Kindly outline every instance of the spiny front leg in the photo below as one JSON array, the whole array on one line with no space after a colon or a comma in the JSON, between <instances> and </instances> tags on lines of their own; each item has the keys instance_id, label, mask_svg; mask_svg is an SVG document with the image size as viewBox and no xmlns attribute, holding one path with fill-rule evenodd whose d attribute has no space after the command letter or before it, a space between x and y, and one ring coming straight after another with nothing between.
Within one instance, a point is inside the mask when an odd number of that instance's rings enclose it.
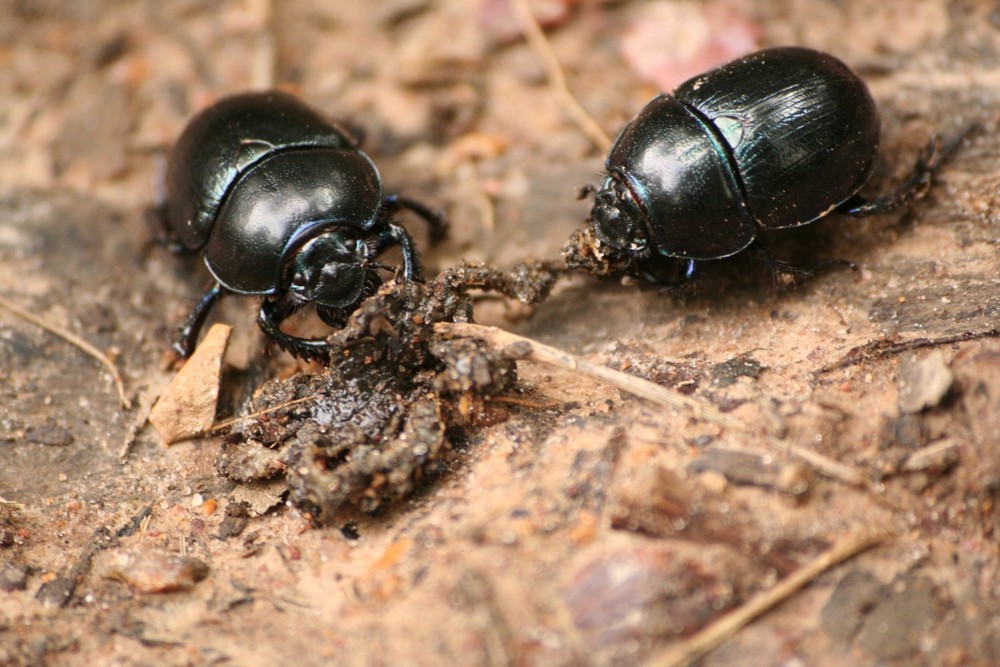
<instances>
[{"instance_id":1,"label":"spiny front leg","mask_svg":"<svg viewBox=\"0 0 1000 667\"><path fill-rule=\"evenodd\" d=\"M267 337L271 340L280 348L301 359L325 361L329 359L330 348L326 341L321 339L306 339L291 335L286 333L279 328L281 322L294 312L295 307L289 306L283 306L271 298L265 298L261 305L258 316L258 324Z\"/></svg>"},{"instance_id":2,"label":"spiny front leg","mask_svg":"<svg viewBox=\"0 0 1000 667\"><path fill-rule=\"evenodd\" d=\"M201 329L210 311L226 291L218 282L214 282L211 288L205 293L194 307L185 323L178 332L177 337L171 345L172 349L182 358L186 358L190 356L194 349Z\"/></svg>"},{"instance_id":3,"label":"spiny front leg","mask_svg":"<svg viewBox=\"0 0 1000 667\"><path fill-rule=\"evenodd\" d=\"M422 269L418 253L412 239L404 228L393 222L386 222L378 233L375 248L375 254L379 254L392 245L398 245L402 251L403 259L403 278L408 281L423 281Z\"/></svg>"},{"instance_id":4,"label":"spiny front leg","mask_svg":"<svg viewBox=\"0 0 1000 667\"><path fill-rule=\"evenodd\" d=\"M410 210L421 218L428 224L431 243L437 243L445 239L448 235L449 227L447 220L442 214L436 212L419 201L398 195L389 195L383 199L383 209L387 217L400 210L405 209Z\"/></svg>"}]
</instances>

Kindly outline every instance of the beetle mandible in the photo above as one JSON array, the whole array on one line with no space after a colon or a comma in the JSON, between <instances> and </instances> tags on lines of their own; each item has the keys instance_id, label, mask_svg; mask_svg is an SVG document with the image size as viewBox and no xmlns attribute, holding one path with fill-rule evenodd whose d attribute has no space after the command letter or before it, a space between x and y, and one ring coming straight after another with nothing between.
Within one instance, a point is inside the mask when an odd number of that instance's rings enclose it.
<instances>
[{"instance_id":1,"label":"beetle mandible","mask_svg":"<svg viewBox=\"0 0 1000 667\"><path fill-rule=\"evenodd\" d=\"M314 304L319 317L329 326L340 327L361 301L375 291L382 282L376 258L392 244L401 247L403 263L401 275L406 280L422 280L419 256L410 235L392 219L400 209L409 209L429 223L433 240L445 234L445 221L425 205L405 197L383 195L381 179L373 163L346 132L289 94L275 91L228 96L197 114L183 131L168 159L164 222L168 236L178 249L201 252L215 282L194 308L173 347L183 357L190 355L209 310L227 293L262 296L257 324L278 346L302 358L320 358L327 352L326 341L296 337L278 328L281 322L305 304Z\"/></svg>"},{"instance_id":2,"label":"beetle mandible","mask_svg":"<svg viewBox=\"0 0 1000 667\"><path fill-rule=\"evenodd\" d=\"M628 273L659 284L689 279L698 261L727 258L758 242L763 232L808 224L834 211L857 217L888 211L925 193L933 173L955 143L939 151L934 138L905 183L896 190L871 201L857 194L872 173L878 150L880 125L877 107L864 82L843 63L829 54L801 47L777 47L756 52L686 81L671 94L658 95L620 132L606 160L607 176L597 190L588 222L605 251L624 261Z\"/></svg>"}]
</instances>

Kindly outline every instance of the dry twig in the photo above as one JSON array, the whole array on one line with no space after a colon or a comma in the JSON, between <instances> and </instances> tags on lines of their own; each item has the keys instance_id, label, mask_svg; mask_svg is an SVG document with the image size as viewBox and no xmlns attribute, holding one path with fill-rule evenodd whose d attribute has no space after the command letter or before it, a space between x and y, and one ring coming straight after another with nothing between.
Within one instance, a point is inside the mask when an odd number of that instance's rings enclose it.
<instances>
[{"instance_id":1,"label":"dry twig","mask_svg":"<svg viewBox=\"0 0 1000 667\"><path fill-rule=\"evenodd\" d=\"M558 60L529 6L527 0L512 0L511 6L517 16L529 45L536 53L542 61L549 84L558 103L580 129L602 153L606 154L612 146L612 140L580 104L569 89L564 73Z\"/></svg>"},{"instance_id":2,"label":"dry twig","mask_svg":"<svg viewBox=\"0 0 1000 667\"><path fill-rule=\"evenodd\" d=\"M129 457L132 447L141 431L148 422L150 413L162 391L162 386L153 386L139 391L136 397L137 410L128 427L119 450L118 459L121 464L125 464Z\"/></svg>"},{"instance_id":3,"label":"dry twig","mask_svg":"<svg viewBox=\"0 0 1000 667\"><path fill-rule=\"evenodd\" d=\"M47 322L16 305L4 298L0 297L0 306L17 316L70 343L98 361L106 367L112 377L117 389L121 404L125 409L129 409L131 404L125 393L123 381L113 361L102 351L84 339L67 330Z\"/></svg>"},{"instance_id":4,"label":"dry twig","mask_svg":"<svg viewBox=\"0 0 1000 667\"><path fill-rule=\"evenodd\" d=\"M850 350L839 360L814 371L816 376L825 374L863 363L876 361L900 355L906 352L923 348L944 346L984 338L1000 336L1000 327L982 331L971 331L934 338L918 338L900 341L883 338L874 340Z\"/></svg>"},{"instance_id":5,"label":"dry twig","mask_svg":"<svg viewBox=\"0 0 1000 667\"><path fill-rule=\"evenodd\" d=\"M884 541L886 535L875 533L857 533L846 538L821 554L811 562L784 579L771 588L756 595L741 607L727 614L680 644L654 656L647 664L652 667L675 667L689 665L731 637L740 629L798 591L828 569Z\"/></svg>"},{"instance_id":6,"label":"dry twig","mask_svg":"<svg viewBox=\"0 0 1000 667\"><path fill-rule=\"evenodd\" d=\"M767 440L770 446L776 450L785 452L802 460L824 475L842 482L850 486L866 489L874 492L876 490L870 479L861 471L802 446L794 444L778 438L769 436Z\"/></svg>"},{"instance_id":7,"label":"dry twig","mask_svg":"<svg viewBox=\"0 0 1000 667\"><path fill-rule=\"evenodd\" d=\"M318 394L312 394L264 409L243 415L215 424L208 429L191 435L184 439L193 439L217 432L243 421L281 410L288 407L315 399Z\"/></svg>"},{"instance_id":8,"label":"dry twig","mask_svg":"<svg viewBox=\"0 0 1000 667\"><path fill-rule=\"evenodd\" d=\"M962 444L958 439L945 438L915 451L904 458L899 465L899 472L913 472L935 468L941 469L948 467L957 461Z\"/></svg>"},{"instance_id":9,"label":"dry twig","mask_svg":"<svg viewBox=\"0 0 1000 667\"><path fill-rule=\"evenodd\" d=\"M261 90L271 89L275 87L276 77L275 73L277 61L273 22L273 8L271 0L251 0L248 14L258 17L260 21L260 25L254 38L254 46L251 52L251 65L252 87Z\"/></svg>"},{"instance_id":10,"label":"dry twig","mask_svg":"<svg viewBox=\"0 0 1000 667\"><path fill-rule=\"evenodd\" d=\"M444 336L476 338L513 357L547 364L592 377L631 394L663 406L686 412L697 418L740 432L751 433L751 428L741 421L725 414L706 402L686 396L641 378L600 365L591 363L579 357L539 342L495 327L464 323L441 322L435 325L435 330ZM854 487L874 490L872 483L862 472L811 450L768 435L767 442L773 448L801 459L820 473Z\"/></svg>"},{"instance_id":11,"label":"dry twig","mask_svg":"<svg viewBox=\"0 0 1000 667\"><path fill-rule=\"evenodd\" d=\"M696 417L729 428L742 431L748 430L747 426L738 420L724 414L710 404L686 396L646 380L598 364L594 364L572 354L496 327L464 323L440 322L435 325L435 331L447 337L472 337L483 341L512 357L548 364L596 378L619 389L661 405L686 412Z\"/></svg>"}]
</instances>

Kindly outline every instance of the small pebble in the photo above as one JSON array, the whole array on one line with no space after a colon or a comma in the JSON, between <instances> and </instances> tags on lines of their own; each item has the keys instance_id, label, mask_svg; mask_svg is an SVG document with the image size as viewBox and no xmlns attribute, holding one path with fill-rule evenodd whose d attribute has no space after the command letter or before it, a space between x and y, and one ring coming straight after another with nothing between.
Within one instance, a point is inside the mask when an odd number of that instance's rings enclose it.
<instances>
[{"instance_id":1,"label":"small pebble","mask_svg":"<svg viewBox=\"0 0 1000 667\"><path fill-rule=\"evenodd\" d=\"M168 552L158 548L139 548L119 549L103 552L97 556L96 571L106 578L121 581L137 592L146 593L159 593L180 591L189 589L207 576L209 569L206 563L197 559Z\"/></svg>"},{"instance_id":2,"label":"small pebble","mask_svg":"<svg viewBox=\"0 0 1000 667\"><path fill-rule=\"evenodd\" d=\"M26 582L29 568L25 565L8 565L0 571L0 591L5 592L22 591L26 589Z\"/></svg>"},{"instance_id":3,"label":"small pebble","mask_svg":"<svg viewBox=\"0 0 1000 667\"><path fill-rule=\"evenodd\" d=\"M899 410L904 413L916 413L939 404L953 384L954 376L940 350L935 350L923 358L918 358L915 354L907 355L900 360L898 374L899 396Z\"/></svg>"}]
</instances>

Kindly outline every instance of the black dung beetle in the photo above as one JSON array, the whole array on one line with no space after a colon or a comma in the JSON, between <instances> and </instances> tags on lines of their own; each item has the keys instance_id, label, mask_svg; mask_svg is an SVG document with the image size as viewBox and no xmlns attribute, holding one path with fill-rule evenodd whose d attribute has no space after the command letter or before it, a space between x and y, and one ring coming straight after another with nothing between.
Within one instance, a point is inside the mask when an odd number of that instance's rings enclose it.
<instances>
[{"instance_id":1,"label":"black dung beetle","mask_svg":"<svg viewBox=\"0 0 1000 667\"><path fill-rule=\"evenodd\" d=\"M444 236L444 220L419 202L396 196L384 196L380 177L373 163L346 132L289 94L277 92L241 94L222 99L192 118L169 156L164 221L167 235L178 249L201 250L215 282L193 310L173 348L183 357L189 356L210 308L226 293L263 296L258 319L261 329L280 347L302 358L319 358L328 350L325 341L295 337L279 329L280 322L302 306L313 303L319 316L328 326L341 327L350 313L382 283L376 257L390 245L401 246L404 280L421 280L419 257L409 234L391 219L398 210L408 208L431 224L432 239Z\"/></svg>"},{"instance_id":2,"label":"black dung beetle","mask_svg":"<svg viewBox=\"0 0 1000 667\"><path fill-rule=\"evenodd\" d=\"M913 200L928 188L932 174L951 147L939 152L934 140L906 182L898 189L871 202L856 193L871 176L878 149L880 125L877 108L864 82L843 63L827 54L796 46L761 50L686 81L671 94L661 94L648 103L618 136L606 161L607 176L596 193L589 220L603 252L621 261L630 274L658 283L680 282L692 276L696 261L729 258L760 239L761 232L805 225L835 211L858 217L879 213Z\"/></svg>"}]
</instances>

